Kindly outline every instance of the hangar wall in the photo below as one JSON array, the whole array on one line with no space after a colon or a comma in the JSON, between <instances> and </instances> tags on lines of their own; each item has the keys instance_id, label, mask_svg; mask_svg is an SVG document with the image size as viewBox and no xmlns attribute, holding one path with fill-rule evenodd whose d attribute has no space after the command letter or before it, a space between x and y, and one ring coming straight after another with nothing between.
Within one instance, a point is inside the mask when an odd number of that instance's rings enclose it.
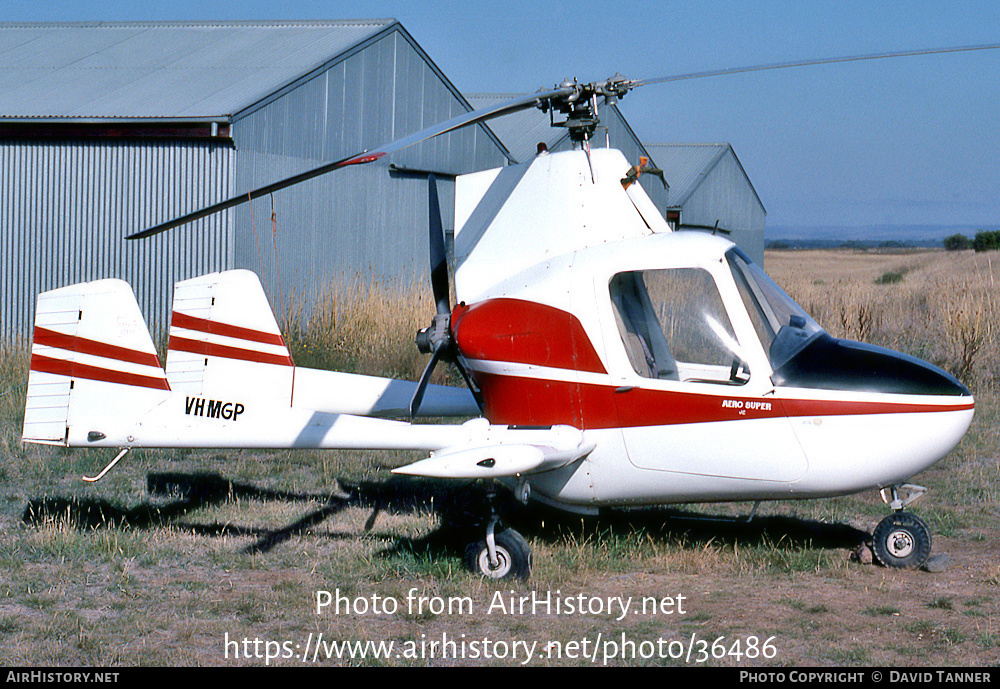
<instances>
[{"instance_id":1,"label":"hangar wall","mask_svg":"<svg viewBox=\"0 0 1000 689\"><path fill-rule=\"evenodd\" d=\"M272 198L265 198L148 239L127 243L124 236L299 171L382 144L471 109L465 100L397 21L313 22L128 23L0 25L0 33L14 44L0 61L4 90L0 92L0 269L0 338L30 339L35 297L39 292L86 280L114 277L130 282L155 338L167 328L173 283L208 272L245 266L273 283L280 274L285 292L309 296L344 274L412 280L427 272L427 170L446 174L440 189L444 218L451 217L453 174L503 165L508 158L500 142L482 126L467 128L362 167L344 171L275 194L277 260L271 240ZM178 44L192 48L179 59L176 54Z\"/></svg>"},{"instance_id":2,"label":"hangar wall","mask_svg":"<svg viewBox=\"0 0 1000 689\"><path fill-rule=\"evenodd\" d=\"M360 275L368 279L419 280L426 274L428 259L427 171L436 172L446 230L450 230L454 174L502 166L508 159L498 144L480 125L445 135L375 162L320 177L274 195L273 207L277 217L277 260L271 241L272 198L261 198L236 210L234 264L260 273L268 283L282 282L282 291L308 299L332 283ZM468 111L469 107L412 39L400 29L374 38L325 71L300 84L281 97L233 118L233 136L237 146L236 185L238 189L254 188L324 163L353 155Z\"/></svg>"},{"instance_id":3,"label":"hangar wall","mask_svg":"<svg viewBox=\"0 0 1000 689\"><path fill-rule=\"evenodd\" d=\"M234 150L224 142L70 140L64 141L0 141L0 232L0 304L0 335L5 339L30 338L35 298L39 292L83 281L113 277L129 281L154 332L164 329L175 281L230 267L231 239L227 214L201 220L171 236L139 242L124 242L123 237L158 220L227 198L232 192Z\"/></svg>"}]
</instances>

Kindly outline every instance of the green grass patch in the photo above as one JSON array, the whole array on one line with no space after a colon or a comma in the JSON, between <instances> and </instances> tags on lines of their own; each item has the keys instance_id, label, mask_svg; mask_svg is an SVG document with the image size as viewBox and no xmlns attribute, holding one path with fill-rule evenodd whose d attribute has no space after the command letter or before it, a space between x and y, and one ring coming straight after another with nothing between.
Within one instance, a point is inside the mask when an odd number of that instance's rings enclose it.
<instances>
[{"instance_id":1,"label":"green grass patch","mask_svg":"<svg viewBox=\"0 0 1000 689\"><path fill-rule=\"evenodd\" d=\"M900 616L900 611L896 606L882 605L880 606L874 606L863 609L864 614L871 616Z\"/></svg>"},{"instance_id":2,"label":"green grass patch","mask_svg":"<svg viewBox=\"0 0 1000 689\"><path fill-rule=\"evenodd\" d=\"M906 273L905 269L894 271L887 271L873 281L878 285L883 285L896 284L902 282Z\"/></svg>"}]
</instances>

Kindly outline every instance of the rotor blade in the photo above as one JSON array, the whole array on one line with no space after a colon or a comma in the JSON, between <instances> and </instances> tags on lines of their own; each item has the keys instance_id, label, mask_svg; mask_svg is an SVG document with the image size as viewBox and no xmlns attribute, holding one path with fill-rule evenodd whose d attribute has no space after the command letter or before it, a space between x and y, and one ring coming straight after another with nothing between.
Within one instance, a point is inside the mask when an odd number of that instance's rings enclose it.
<instances>
[{"instance_id":1,"label":"rotor blade","mask_svg":"<svg viewBox=\"0 0 1000 689\"><path fill-rule=\"evenodd\" d=\"M370 154L361 154L324 165L251 191L245 194L215 204L136 233L126 236L127 240L142 239L211 215L274 192L343 167L371 162L384 156L385 152L374 152Z\"/></svg>"},{"instance_id":2,"label":"rotor blade","mask_svg":"<svg viewBox=\"0 0 1000 689\"><path fill-rule=\"evenodd\" d=\"M511 99L478 110L467 112L389 143L306 171L201 209L169 221L127 236L129 240L145 238L227 209L338 169L372 162L384 156L452 131L534 106L540 102L554 97L565 96L574 93L573 87L561 87Z\"/></svg>"},{"instance_id":3,"label":"rotor blade","mask_svg":"<svg viewBox=\"0 0 1000 689\"><path fill-rule=\"evenodd\" d=\"M649 79L633 80L630 85L633 88L646 85L750 72L772 70L805 66L904 57L948 53L1000 49L1000 44L981 44L974 45L901 51L810 59L722 69L688 73Z\"/></svg>"},{"instance_id":4,"label":"rotor blade","mask_svg":"<svg viewBox=\"0 0 1000 689\"><path fill-rule=\"evenodd\" d=\"M411 400L409 409L411 419L416 416L426 390L426 388L437 362L445 351L445 347L436 347L433 352L431 358L423 372L419 380L418 385Z\"/></svg>"},{"instance_id":5,"label":"rotor blade","mask_svg":"<svg viewBox=\"0 0 1000 689\"><path fill-rule=\"evenodd\" d=\"M439 315L451 314L447 259L443 226L435 176L431 173L428 178L429 236L431 279L432 289L436 304L436 310Z\"/></svg>"}]
</instances>

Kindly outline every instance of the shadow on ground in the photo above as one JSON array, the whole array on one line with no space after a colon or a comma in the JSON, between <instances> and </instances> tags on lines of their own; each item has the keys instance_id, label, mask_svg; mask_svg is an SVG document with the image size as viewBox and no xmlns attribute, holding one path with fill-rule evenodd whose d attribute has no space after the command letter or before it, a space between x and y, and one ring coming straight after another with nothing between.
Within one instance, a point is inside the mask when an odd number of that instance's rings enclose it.
<instances>
[{"instance_id":1,"label":"shadow on ground","mask_svg":"<svg viewBox=\"0 0 1000 689\"><path fill-rule=\"evenodd\" d=\"M299 493L273 490L231 481L215 473L150 473L146 482L151 496L167 497L166 504L147 502L127 509L104 500L54 497L30 500L21 518L28 526L62 522L80 530L115 528L147 529L164 526L207 536L231 535L255 539L243 551L249 553L264 553L350 507L372 510L364 529L372 532L381 513L401 514L434 513L442 525L426 537L414 539L382 535L394 543L381 552L385 556L403 552L460 556L465 544L483 537L491 499L504 517L505 524L516 528L529 538L557 544L571 535L581 540L598 539L610 531L617 534L640 533L649 538L695 547L709 543L770 547L789 550L804 548L859 550L871 535L845 524L827 523L787 516L757 516L751 520L701 514L679 509L605 509L599 515L583 517L536 505L522 506L504 490L492 497L485 484L392 477L387 480L350 484L345 482L335 494ZM276 530L228 523L204 524L184 520L187 513L236 499L319 503L323 506Z\"/></svg>"}]
</instances>

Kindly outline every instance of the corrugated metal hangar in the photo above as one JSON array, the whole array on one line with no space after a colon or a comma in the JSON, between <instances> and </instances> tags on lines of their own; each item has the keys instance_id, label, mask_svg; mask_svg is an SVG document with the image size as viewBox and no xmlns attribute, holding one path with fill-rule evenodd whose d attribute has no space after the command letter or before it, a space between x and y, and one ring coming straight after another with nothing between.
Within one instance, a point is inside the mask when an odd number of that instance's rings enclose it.
<instances>
[{"instance_id":1,"label":"corrugated metal hangar","mask_svg":"<svg viewBox=\"0 0 1000 689\"><path fill-rule=\"evenodd\" d=\"M427 171L438 173L445 230L451 230L455 176L528 158L523 147L545 140L553 151L567 146L562 131L548 128L548 116L533 110L450 133L372 163L322 177L146 240L125 242L126 235L287 176L396 139L486 103L461 94L397 20L287 22L0 24L0 304L0 338L29 337L36 293L82 281L116 276L131 283L154 335L166 325L174 282L217 270L246 267L260 274L276 302L278 277L283 295L307 295L344 277L415 279L427 273ZM667 171L657 150L645 150L614 106L606 110L595 143L620 147L630 160L646 154ZM658 183L645 184L660 209L670 208L676 186L668 174L669 192ZM725 174L719 182L748 186L750 181ZM744 192L731 192L708 200L736 199Z\"/></svg>"},{"instance_id":2,"label":"corrugated metal hangar","mask_svg":"<svg viewBox=\"0 0 1000 689\"><path fill-rule=\"evenodd\" d=\"M727 143L710 143L694 144L675 143L671 144L653 144L646 147L662 171L670 187L664 215L674 229L692 229L723 232L755 261L762 264L763 260L766 211L750 180L731 145Z\"/></svg>"},{"instance_id":3,"label":"corrugated metal hangar","mask_svg":"<svg viewBox=\"0 0 1000 689\"><path fill-rule=\"evenodd\" d=\"M174 282L216 270L243 267L264 273L264 281L275 284L270 197L146 240L125 243L125 235L327 161L357 153L471 109L467 102L397 21L187 24L157 23L33 24L0 25L0 198L2 331L5 336L29 335L35 293L83 280L117 276L131 283L154 332L165 324ZM390 173L389 166L442 172L441 203L447 207L454 189L446 176L504 165L509 158L491 131L480 125L452 133L365 166L316 179L274 195L280 280L286 295L355 271L383 276L419 275L427 271L427 195L424 177Z\"/></svg>"}]
</instances>

